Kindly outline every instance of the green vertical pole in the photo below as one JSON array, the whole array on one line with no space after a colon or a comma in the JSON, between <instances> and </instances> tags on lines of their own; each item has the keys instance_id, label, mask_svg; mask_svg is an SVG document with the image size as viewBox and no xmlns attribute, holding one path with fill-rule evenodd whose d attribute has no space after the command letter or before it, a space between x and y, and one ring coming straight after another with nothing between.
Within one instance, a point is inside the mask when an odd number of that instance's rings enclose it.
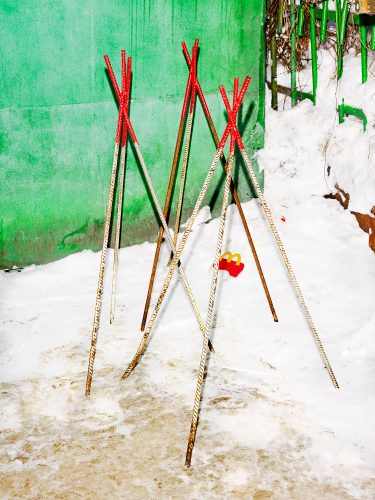
<instances>
[{"instance_id":1,"label":"green vertical pole","mask_svg":"<svg viewBox=\"0 0 375 500\"><path fill-rule=\"evenodd\" d=\"M304 4L302 0L301 1L298 13L298 24L297 35L301 37L303 36L304 17Z\"/></svg>"},{"instance_id":2,"label":"green vertical pole","mask_svg":"<svg viewBox=\"0 0 375 500\"><path fill-rule=\"evenodd\" d=\"M361 52L361 56L362 78L362 83L366 82L368 77L367 60L367 29L366 25L361 24L360 27Z\"/></svg>"},{"instance_id":3,"label":"green vertical pole","mask_svg":"<svg viewBox=\"0 0 375 500\"><path fill-rule=\"evenodd\" d=\"M311 49L312 71L313 95L313 100L314 106L316 103L316 97L318 78L317 57L316 34L315 11L313 7L309 7L310 13L310 35Z\"/></svg>"},{"instance_id":4,"label":"green vertical pole","mask_svg":"<svg viewBox=\"0 0 375 500\"><path fill-rule=\"evenodd\" d=\"M371 28L371 39L370 50L375 51L375 24L373 24Z\"/></svg>"},{"instance_id":5,"label":"green vertical pole","mask_svg":"<svg viewBox=\"0 0 375 500\"><path fill-rule=\"evenodd\" d=\"M344 4L342 12L340 30L340 44L342 48L344 44L344 42L345 34L348 16L349 10L349 4L347 0L344 0Z\"/></svg>"},{"instance_id":6,"label":"green vertical pole","mask_svg":"<svg viewBox=\"0 0 375 500\"><path fill-rule=\"evenodd\" d=\"M279 0L278 20L277 29L277 33L280 34L282 33L283 21L283 14L284 0Z\"/></svg>"},{"instance_id":7,"label":"green vertical pole","mask_svg":"<svg viewBox=\"0 0 375 500\"><path fill-rule=\"evenodd\" d=\"M338 106L339 118L339 124L343 123L345 119L344 112L345 105L344 104L344 98L342 98L342 104Z\"/></svg>"},{"instance_id":8,"label":"green vertical pole","mask_svg":"<svg viewBox=\"0 0 375 500\"><path fill-rule=\"evenodd\" d=\"M342 47L340 42L341 24L341 0L336 0L336 40L337 62L337 76L339 80L342 76L343 68L342 51Z\"/></svg>"},{"instance_id":9,"label":"green vertical pole","mask_svg":"<svg viewBox=\"0 0 375 500\"><path fill-rule=\"evenodd\" d=\"M324 43L325 41L326 43L326 33L327 25L328 13L328 9L329 5L328 4L328 0L327 0L323 3L322 8L322 15L321 24L320 41Z\"/></svg>"},{"instance_id":10,"label":"green vertical pole","mask_svg":"<svg viewBox=\"0 0 375 500\"><path fill-rule=\"evenodd\" d=\"M271 39L271 94L271 105L272 109L277 110L278 108L278 104L277 81L277 60L276 37L276 32Z\"/></svg>"},{"instance_id":11,"label":"green vertical pole","mask_svg":"<svg viewBox=\"0 0 375 500\"><path fill-rule=\"evenodd\" d=\"M336 0L336 16L338 16L338 21L340 27L341 13L341 0ZM336 21L337 23L337 19L336 17Z\"/></svg>"},{"instance_id":12,"label":"green vertical pole","mask_svg":"<svg viewBox=\"0 0 375 500\"><path fill-rule=\"evenodd\" d=\"M291 76L291 102L293 108L297 102L296 81L296 9L295 0L290 0L290 10L291 40L291 52L290 56Z\"/></svg>"}]
</instances>

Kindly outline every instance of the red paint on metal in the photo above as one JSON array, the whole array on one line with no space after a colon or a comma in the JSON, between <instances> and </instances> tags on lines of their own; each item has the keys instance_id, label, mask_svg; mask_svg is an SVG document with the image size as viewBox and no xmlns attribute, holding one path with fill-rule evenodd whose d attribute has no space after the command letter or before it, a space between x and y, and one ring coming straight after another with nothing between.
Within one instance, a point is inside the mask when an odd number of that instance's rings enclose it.
<instances>
[{"instance_id":1,"label":"red paint on metal","mask_svg":"<svg viewBox=\"0 0 375 500\"><path fill-rule=\"evenodd\" d=\"M244 146L240 135L237 128L235 118L244 96L248 86L250 82L250 78L246 77L242 86L236 105L231 109L227 95L223 86L220 86L220 92L222 96L226 109L228 113L229 120L228 124L231 128L231 132L234 136L241 150L244 150Z\"/></svg>"},{"instance_id":2,"label":"red paint on metal","mask_svg":"<svg viewBox=\"0 0 375 500\"><path fill-rule=\"evenodd\" d=\"M218 150L223 148L225 144L229 134L232 130L232 128L236 138L237 139L238 132L234 121L231 119L232 111L230 108L229 102L223 86L220 86L219 88L225 104L225 98L227 103L228 107L226 105L228 112L229 120L221 140L218 147ZM245 79L240 92L237 101L233 107L233 111L235 117L241 105L251 79L247 76Z\"/></svg>"},{"instance_id":3,"label":"red paint on metal","mask_svg":"<svg viewBox=\"0 0 375 500\"><path fill-rule=\"evenodd\" d=\"M192 79L191 72L189 72L189 74L186 89L183 104L181 115L182 116L185 118L186 117L189 100L190 92L191 94Z\"/></svg>"},{"instance_id":4,"label":"red paint on metal","mask_svg":"<svg viewBox=\"0 0 375 500\"><path fill-rule=\"evenodd\" d=\"M126 126L129 131L131 137L134 144L136 144L137 140L132 125L128 116L128 108L126 111L124 108L124 99L126 91L122 94L119 89L108 55L105 55L104 58L107 66L111 81L115 91L118 100L120 104L119 112L118 117L118 121L116 135L116 142L120 142L121 134L121 130L122 118L124 118L124 127ZM128 64L127 74L131 76L131 69L132 59L129 57L127 62ZM129 93L130 91L130 80L129 82Z\"/></svg>"},{"instance_id":5,"label":"red paint on metal","mask_svg":"<svg viewBox=\"0 0 375 500\"><path fill-rule=\"evenodd\" d=\"M237 76L234 80L233 97L232 103L232 107L234 107L235 104L238 97L239 78ZM235 139L233 134L231 134L230 149L230 153L233 154L235 149Z\"/></svg>"},{"instance_id":6,"label":"red paint on metal","mask_svg":"<svg viewBox=\"0 0 375 500\"><path fill-rule=\"evenodd\" d=\"M116 132L116 143L119 143L121 138L122 119L123 113L123 97L119 89L113 70L112 66L110 62L108 55L105 55L104 57L107 67L112 84L120 104L118 115L117 127Z\"/></svg>"},{"instance_id":7,"label":"red paint on metal","mask_svg":"<svg viewBox=\"0 0 375 500\"><path fill-rule=\"evenodd\" d=\"M126 89L126 83L127 79L126 66L126 52L125 50L121 50L121 67L122 87L122 95Z\"/></svg>"},{"instance_id":8,"label":"red paint on metal","mask_svg":"<svg viewBox=\"0 0 375 500\"><path fill-rule=\"evenodd\" d=\"M110 61L108 55L105 55L104 58L112 84L116 94L117 99L120 101L121 92L120 92Z\"/></svg>"},{"instance_id":9,"label":"red paint on metal","mask_svg":"<svg viewBox=\"0 0 375 500\"><path fill-rule=\"evenodd\" d=\"M200 40L196 39L192 50L192 62L190 70L192 77L191 75L192 81L192 89L190 107L190 113L192 113L194 109L195 105L197 88L197 65L198 49L199 41Z\"/></svg>"},{"instance_id":10,"label":"red paint on metal","mask_svg":"<svg viewBox=\"0 0 375 500\"><path fill-rule=\"evenodd\" d=\"M198 78L196 81L196 89L198 93L199 97L201 101L202 107L206 115L209 120L211 119L212 120L210 112L205 98L201 87ZM184 55L189 68L190 70L191 64L192 62L185 42L182 42L182 46Z\"/></svg>"},{"instance_id":11,"label":"red paint on metal","mask_svg":"<svg viewBox=\"0 0 375 500\"><path fill-rule=\"evenodd\" d=\"M123 81L123 85L124 103L124 113L129 114L130 100L131 77L131 58L128 58L127 62L126 77L125 81ZM122 134L122 147L125 147L127 139L128 127L126 122L124 119Z\"/></svg>"}]
</instances>

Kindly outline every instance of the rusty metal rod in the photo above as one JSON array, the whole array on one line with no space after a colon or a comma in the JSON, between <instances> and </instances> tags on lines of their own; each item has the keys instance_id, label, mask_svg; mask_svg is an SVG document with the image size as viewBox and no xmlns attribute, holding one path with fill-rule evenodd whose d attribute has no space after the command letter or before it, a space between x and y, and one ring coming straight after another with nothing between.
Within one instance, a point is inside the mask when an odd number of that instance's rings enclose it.
<instances>
[{"instance_id":1,"label":"rusty metal rod","mask_svg":"<svg viewBox=\"0 0 375 500\"><path fill-rule=\"evenodd\" d=\"M189 73L181 114L172 164L171 168L170 175L164 207L163 214L166 221L168 223L174 183L181 149L183 133L187 114L188 104L191 88L191 74ZM140 329L143 332L145 328L152 295L155 278L161 247L163 241L164 229L163 225L160 223L157 243L150 278L144 310Z\"/></svg>"},{"instance_id":2,"label":"rusty metal rod","mask_svg":"<svg viewBox=\"0 0 375 500\"><path fill-rule=\"evenodd\" d=\"M270 210L262 192L248 156L245 149L242 139L237 127L234 119L235 115L229 104L224 88L221 88L221 92L228 115L228 119L231 126L231 130L235 137L242 156L253 185L257 193L266 218L271 231L275 239L279 249L291 283L294 289L301 308L308 324L314 341L334 387L339 389L339 386L317 331L306 303L289 260L275 224Z\"/></svg>"},{"instance_id":3,"label":"rusty metal rod","mask_svg":"<svg viewBox=\"0 0 375 500\"><path fill-rule=\"evenodd\" d=\"M198 372L197 385L195 395L190 429L186 454L185 465L190 467L191 463L192 453L196 437L200 404L202 396L205 368L206 370L207 348L212 329L213 316L218 278L219 262L222 249L228 204L232 171L234 161L235 141L234 134L231 132L228 167L226 174L226 178L223 196L221 216L220 219L212 277L206 319L206 328L202 348ZM232 108L234 108L238 98L238 88L239 80L235 77L233 91L233 101ZM236 119L238 107L234 118Z\"/></svg>"},{"instance_id":4,"label":"rusty metal rod","mask_svg":"<svg viewBox=\"0 0 375 500\"><path fill-rule=\"evenodd\" d=\"M121 236L122 216L124 186L127 152L127 141L128 133L126 123L123 124L120 159L120 168L118 184L118 200L117 205L115 241L112 282L110 308L110 324L114 322L116 299L119 253ZM122 54L122 93L125 93L124 102L125 111L129 113L130 99L131 75L131 58L128 58L127 65L127 69L126 67L125 50Z\"/></svg>"},{"instance_id":5,"label":"rusty metal rod","mask_svg":"<svg viewBox=\"0 0 375 500\"><path fill-rule=\"evenodd\" d=\"M105 223L101 256L99 271L97 291L95 305L91 340L86 382L85 396L90 397L94 365L96 353L97 338L99 329L101 306L103 292L104 274L109 236L113 207L113 203L117 171L123 117L125 96L125 92L121 95L116 81L115 90L116 94L119 98L120 104L118 114L116 134L112 167ZM113 72L107 54L105 58L109 73ZM122 51L122 57L125 57L124 51Z\"/></svg>"},{"instance_id":6,"label":"rusty metal rod","mask_svg":"<svg viewBox=\"0 0 375 500\"><path fill-rule=\"evenodd\" d=\"M278 318L273 303L255 247L242 207L240 200L232 178L230 186L233 197L236 205L249 243L263 288L272 314L274 321L278 323ZM214 124L205 98L198 79L197 82L197 92L201 102L203 110L204 110L209 127L217 148L219 144L219 138ZM182 42L183 50L189 69L191 65L191 60L185 42ZM224 154L222 154L221 159L225 173L228 167Z\"/></svg>"},{"instance_id":7,"label":"rusty metal rod","mask_svg":"<svg viewBox=\"0 0 375 500\"><path fill-rule=\"evenodd\" d=\"M189 112L186 129L184 153L181 171L180 183L174 229L173 243L176 248L177 242L181 221L182 210L184 193L186 181L187 168L189 157L191 144L192 130L196 105L196 93L197 71L197 66L198 48L199 40L196 38L192 51L193 55L192 60L192 64L190 67L190 72L192 76L191 96ZM173 258L173 253L171 253L168 265L170 265Z\"/></svg>"},{"instance_id":8,"label":"rusty metal rod","mask_svg":"<svg viewBox=\"0 0 375 500\"><path fill-rule=\"evenodd\" d=\"M173 188L177 170L178 162L181 150L182 140L190 97L193 97L194 91L193 80L194 82L193 72L194 68L190 68L181 114L180 121L170 175L164 207L163 214L167 223L168 223L173 192ZM177 209L173 242L176 247L178 233L180 225L180 221L182 208L182 201L184 190L187 161L190 147L191 128L193 116L192 109L192 102L191 100L189 114L189 121L187 133L187 144L185 148L184 160L182 170L180 184L179 201ZM157 243L154 257L144 309L141 325L141 331L144 331L148 315L159 257L164 233L164 228L160 224ZM199 40L196 39L194 45L196 52L196 58ZM169 264L173 257L172 252ZM194 100L194 109L195 107L195 98Z\"/></svg>"}]
</instances>

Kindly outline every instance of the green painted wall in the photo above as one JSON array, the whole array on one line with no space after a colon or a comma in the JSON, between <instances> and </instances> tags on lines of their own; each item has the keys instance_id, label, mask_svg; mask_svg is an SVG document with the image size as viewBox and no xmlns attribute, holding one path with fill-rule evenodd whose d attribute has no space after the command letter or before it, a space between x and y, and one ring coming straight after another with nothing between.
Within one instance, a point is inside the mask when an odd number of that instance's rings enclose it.
<instances>
[{"instance_id":1,"label":"green painted wall","mask_svg":"<svg viewBox=\"0 0 375 500\"><path fill-rule=\"evenodd\" d=\"M264 55L263 34L264 0L67 0L60 2L49 0L2 0L0 4L0 62L0 268L47 262L85 248L100 249L112 159L117 110L106 74L103 55L108 52L118 75L120 63L120 49L124 48L134 60L131 117L157 192L162 202L165 195L187 75L187 67L179 44L184 39L190 48L197 36L200 40L199 76L219 132L223 130L225 123L224 108L218 93L219 83L231 88L234 75L242 78L248 73L252 78L242 115L248 115L244 129L245 142L251 151L263 146L264 110ZM158 223L131 149L126 174L123 234L122 245L155 238ZM186 190L185 217L191 210L215 150L202 110L198 108L195 121ZM212 195L222 181L221 166L206 202L213 202ZM249 184L242 181L240 191L246 198L250 193Z\"/></svg>"}]
</instances>

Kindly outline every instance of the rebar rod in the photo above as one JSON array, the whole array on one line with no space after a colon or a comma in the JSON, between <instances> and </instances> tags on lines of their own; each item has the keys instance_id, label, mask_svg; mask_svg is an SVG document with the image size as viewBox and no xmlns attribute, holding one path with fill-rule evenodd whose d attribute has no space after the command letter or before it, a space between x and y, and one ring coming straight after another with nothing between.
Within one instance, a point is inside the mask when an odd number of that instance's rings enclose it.
<instances>
[{"instance_id":1,"label":"rebar rod","mask_svg":"<svg viewBox=\"0 0 375 500\"><path fill-rule=\"evenodd\" d=\"M218 278L218 270L220 258L222 251L222 246L228 205L234 155L235 142L233 134L231 134L230 143L230 151L222 204L222 208L219 225L213 269L206 320L206 328L202 348L198 372L197 383L192 414L191 423L185 461L185 465L190 467L192 454L196 436L200 403L202 395L203 386L207 355L207 350L208 342L210 338L212 330L212 324ZM238 77L234 79L233 99L233 109L237 99L238 87Z\"/></svg>"},{"instance_id":2,"label":"rebar rod","mask_svg":"<svg viewBox=\"0 0 375 500\"><path fill-rule=\"evenodd\" d=\"M181 149L182 139L188 107L188 102L191 89L191 73L189 73L181 114L180 121L171 169L163 213L167 223L168 223L174 183L177 170L178 161ZM160 222L158 237L148 288L140 330L143 332L145 327L151 300L155 277L160 254L161 246L163 241L164 227Z\"/></svg>"},{"instance_id":3,"label":"rebar rod","mask_svg":"<svg viewBox=\"0 0 375 500\"><path fill-rule=\"evenodd\" d=\"M202 393L206 364L208 345L212 329L213 313L215 302L218 277L218 269L220 257L222 250L222 245L228 205L232 170L234 156L232 150L229 156L228 167L226 173L226 177L218 235L217 240L215 257L213 265L213 269L207 313L206 322L206 328L202 348L198 372L198 377L195 395L190 429L186 454L185 465L190 467L192 454L196 436L200 404Z\"/></svg>"},{"instance_id":4,"label":"rebar rod","mask_svg":"<svg viewBox=\"0 0 375 500\"><path fill-rule=\"evenodd\" d=\"M279 322L266 281L260 262L251 233L244 214L239 196L232 178L231 187L231 191L242 222L257 269L271 313L275 322ZM198 79L197 82L197 92L202 105L216 148L218 148L220 141L214 124L203 92ZM191 64L191 60L185 43L183 41L182 45L184 54L189 68ZM227 169L227 162L223 153L220 157L225 173Z\"/></svg>"},{"instance_id":5,"label":"rebar rod","mask_svg":"<svg viewBox=\"0 0 375 500\"><path fill-rule=\"evenodd\" d=\"M296 295L311 331L315 343L318 349L320 355L335 388L339 388L337 381L313 321L306 303L303 296L292 267L276 227L270 210L260 187L254 171L245 149L240 135L233 119L228 100L224 100L229 119L232 124L232 129L237 141L241 154L243 158L253 185L256 191L265 215L267 221L275 239L290 279L292 285L296 293Z\"/></svg>"},{"instance_id":6,"label":"rebar rod","mask_svg":"<svg viewBox=\"0 0 375 500\"><path fill-rule=\"evenodd\" d=\"M195 110L196 98L197 66L198 46L199 40L196 38L192 51L192 63L190 70L192 77L191 97L190 106L186 130L185 145L181 173L177 207L174 228L173 244L176 247L181 220L184 194L186 179L187 168L189 157L191 144L192 130ZM169 262L170 263L173 257L172 253Z\"/></svg>"},{"instance_id":7,"label":"rebar rod","mask_svg":"<svg viewBox=\"0 0 375 500\"><path fill-rule=\"evenodd\" d=\"M190 150L192 131L193 117L193 113L189 113L187 123L186 133L185 144L182 167L181 170L180 182L176 214L174 228L173 243L175 247L177 243L178 234L180 227L181 218L183 201L187 170L187 166ZM173 257L171 253L170 262Z\"/></svg>"},{"instance_id":8,"label":"rebar rod","mask_svg":"<svg viewBox=\"0 0 375 500\"><path fill-rule=\"evenodd\" d=\"M126 160L127 152L127 127L125 122L123 127L122 134L120 161L120 170L118 184L118 196L115 241L111 294L110 311L110 323L114 323L117 284L118 264L121 235L123 199ZM124 107L127 113L129 112L130 98L131 74L131 58L128 59L128 68L126 69L125 53L122 57L122 92L125 93L125 98Z\"/></svg>"},{"instance_id":9,"label":"rebar rod","mask_svg":"<svg viewBox=\"0 0 375 500\"><path fill-rule=\"evenodd\" d=\"M100 320L101 305L103 290L104 273L107 251L112 213L118 162L119 150L121 135L122 121L124 101L124 96L121 96L117 124L116 134L109 191L104 229L103 243L102 247L97 290L96 297L92 333L86 382L86 388L85 393L86 397L90 396L92 382L94 361L95 361L97 338L99 328ZM116 82L116 93L120 96L120 92ZM108 56L105 57L106 62L109 61Z\"/></svg>"}]
</instances>

